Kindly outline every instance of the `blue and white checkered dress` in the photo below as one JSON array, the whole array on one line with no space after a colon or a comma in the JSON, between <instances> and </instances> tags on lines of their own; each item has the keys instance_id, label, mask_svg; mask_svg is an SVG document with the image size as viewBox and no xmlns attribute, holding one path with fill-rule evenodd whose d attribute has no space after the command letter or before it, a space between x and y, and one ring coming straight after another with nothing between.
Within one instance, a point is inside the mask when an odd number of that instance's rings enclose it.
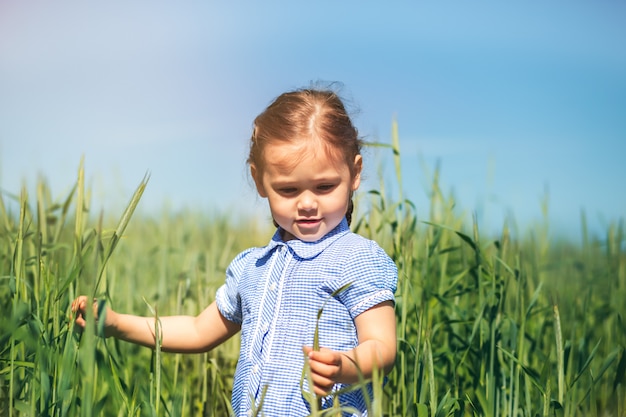
<instances>
[{"instance_id":1,"label":"blue and white checkered dress","mask_svg":"<svg viewBox=\"0 0 626 417\"><path fill-rule=\"evenodd\" d=\"M232 406L236 416L248 416L253 404L257 407L263 396L263 403L260 416L306 416L310 414L309 404L302 395L301 384L304 356L302 350L303 345L312 346L318 310L324 306L319 325L319 346L340 351L350 350L359 344L353 318L383 301L393 300L397 282L397 270L395 264L383 250L374 242L351 232L345 220L320 240L314 243L295 240L283 242L278 230L266 247L249 249L238 255L229 266L225 283L217 292L216 299L219 310L225 318L242 326L240 355L236 371L232 397ZM349 415L368 415L362 389L339 395L340 404L360 411ZM323 400L323 408L332 406L331 396ZM329 295L348 284L348 288L334 297ZM335 390L341 389L344 384L336 384ZM308 384L304 381L304 390L308 392Z\"/></svg>"}]
</instances>

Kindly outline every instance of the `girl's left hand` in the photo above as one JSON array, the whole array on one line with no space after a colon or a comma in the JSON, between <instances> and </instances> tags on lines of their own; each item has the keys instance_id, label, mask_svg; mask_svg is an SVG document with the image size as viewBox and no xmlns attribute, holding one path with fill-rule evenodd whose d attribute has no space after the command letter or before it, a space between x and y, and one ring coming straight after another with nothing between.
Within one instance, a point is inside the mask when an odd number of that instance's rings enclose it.
<instances>
[{"instance_id":1,"label":"girl's left hand","mask_svg":"<svg viewBox=\"0 0 626 417\"><path fill-rule=\"evenodd\" d=\"M314 391L316 395L324 396L329 394L336 382L340 379L342 372L342 353L328 349L322 347L319 351L315 351L310 347L304 346L303 351L309 361L311 373L311 378L314 384Z\"/></svg>"}]
</instances>

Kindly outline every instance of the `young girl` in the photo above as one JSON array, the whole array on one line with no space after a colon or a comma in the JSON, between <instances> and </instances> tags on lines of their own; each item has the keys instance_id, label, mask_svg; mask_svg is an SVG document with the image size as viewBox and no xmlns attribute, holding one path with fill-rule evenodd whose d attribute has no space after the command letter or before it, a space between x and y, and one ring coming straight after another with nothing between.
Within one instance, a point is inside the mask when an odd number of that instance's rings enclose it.
<instances>
[{"instance_id":1,"label":"young girl","mask_svg":"<svg viewBox=\"0 0 626 417\"><path fill-rule=\"evenodd\" d=\"M277 230L266 247L248 249L237 256L227 269L225 283L217 291L216 300L197 316L179 316L161 317L162 350L173 352L206 352L241 331L241 348L232 390L232 409L237 416L245 416L262 401L261 413L268 416L307 416L312 409L303 395L301 384L304 361L308 361L314 393L322 397L322 408L333 407L333 392L342 391L335 398L349 415L367 415L364 389L346 390L347 385L372 376L376 368L387 374L393 366L396 353L394 302L397 274L395 264L376 243L351 232L349 226L352 210L352 194L359 186L362 167L361 143L341 100L334 92L306 89L282 94L255 120L248 161L259 196L267 199ZM150 347L155 347L154 318L121 314L107 308L104 326L106 335ZM81 296L74 301L72 308L77 314L76 323L84 328L87 297ZM319 352L312 349L316 325L319 325ZM305 377L304 391L310 390ZM318 311L324 307L318 324Z\"/></svg>"}]
</instances>

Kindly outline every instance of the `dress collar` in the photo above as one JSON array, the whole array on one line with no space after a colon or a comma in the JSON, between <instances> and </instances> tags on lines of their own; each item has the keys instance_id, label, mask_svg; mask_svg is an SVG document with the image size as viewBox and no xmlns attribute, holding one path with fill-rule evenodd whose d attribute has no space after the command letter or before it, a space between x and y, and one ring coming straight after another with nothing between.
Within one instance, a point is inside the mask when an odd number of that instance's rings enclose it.
<instances>
[{"instance_id":1,"label":"dress collar","mask_svg":"<svg viewBox=\"0 0 626 417\"><path fill-rule=\"evenodd\" d=\"M316 242L306 242L298 239L294 239L284 242L281 236L283 229L278 228L272 238L268 245L264 247L259 254L259 259L266 256L279 246L285 246L289 248L291 252L301 259L311 259L318 255L329 246L346 233L350 231L346 218L344 218L339 225Z\"/></svg>"}]
</instances>

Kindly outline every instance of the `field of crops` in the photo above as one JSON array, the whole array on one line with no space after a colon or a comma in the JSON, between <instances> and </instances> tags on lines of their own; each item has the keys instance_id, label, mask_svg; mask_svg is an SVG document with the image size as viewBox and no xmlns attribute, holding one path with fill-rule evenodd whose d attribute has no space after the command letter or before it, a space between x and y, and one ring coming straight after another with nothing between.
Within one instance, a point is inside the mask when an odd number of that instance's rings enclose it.
<instances>
[{"instance_id":1,"label":"field of crops","mask_svg":"<svg viewBox=\"0 0 626 417\"><path fill-rule=\"evenodd\" d=\"M481 236L480 225L459 216L455 202L440 191L435 172L431 200L428 218L418 218L412 202L377 191L361 191L353 230L377 241L392 256L399 268L397 299L398 358L384 388L375 390L370 413L374 416L626 416L626 245L622 220L611 225L602 236L585 235L581 242L561 242L549 238L547 223L515 236L505 224L497 236ZM241 249L265 244L271 235L271 222L259 224L193 212L162 213L161 217L132 216L146 183L142 181L124 213L99 213L92 211L81 167L74 190L66 196L51 196L44 181L37 185L35 195L20 194L18 211L8 211L10 195L0 197L0 416L226 416L238 350L237 336L207 354L183 355L165 353L98 336L95 325L80 334L74 331L69 305L77 294L93 295L111 304L116 311L147 315L196 314L212 301L229 262Z\"/></svg>"}]
</instances>

